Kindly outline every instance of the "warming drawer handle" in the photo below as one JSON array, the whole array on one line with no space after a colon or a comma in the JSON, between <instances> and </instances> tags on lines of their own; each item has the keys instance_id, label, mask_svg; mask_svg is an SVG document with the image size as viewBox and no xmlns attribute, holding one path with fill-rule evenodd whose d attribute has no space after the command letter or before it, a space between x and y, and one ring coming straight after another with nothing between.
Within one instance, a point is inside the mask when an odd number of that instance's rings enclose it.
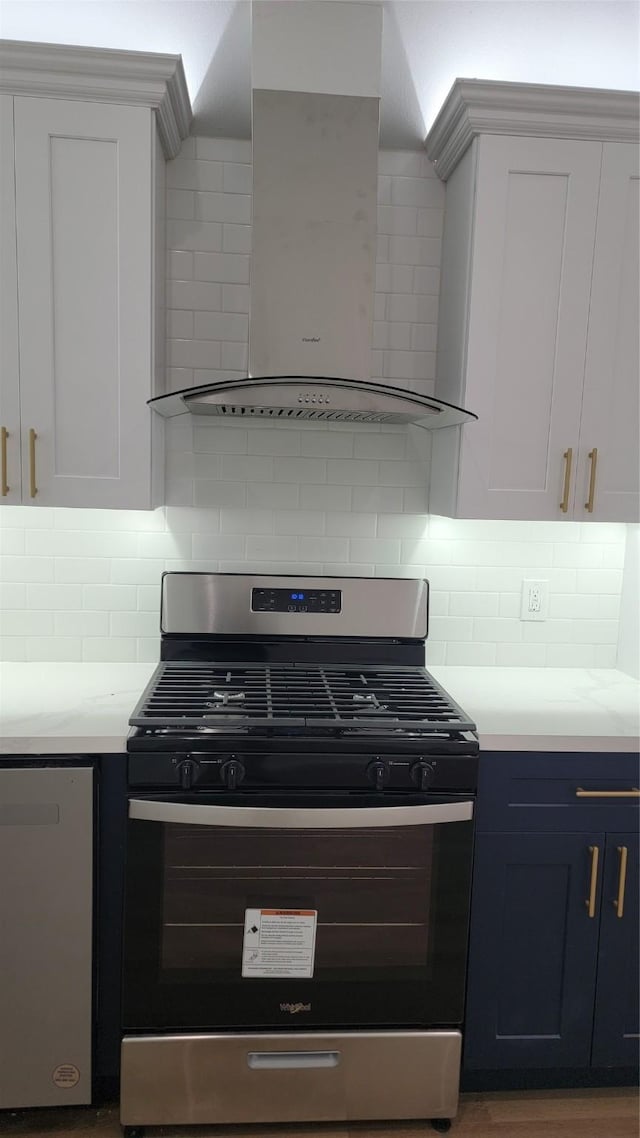
<instances>
[{"instance_id":1,"label":"warming drawer handle","mask_svg":"<svg viewBox=\"0 0 640 1138\"><path fill-rule=\"evenodd\" d=\"M248 1052L247 1057L248 1068L255 1070L336 1068L340 1064L341 1055L340 1051L275 1051L271 1052Z\"/></svg>"},{"instance_id":2,"label":"warming drawer handle","mask_svg":"<svg viewBox=\"0 0 640 1138\"><path fill-rule=\"evenodd\" d=\"M640 798L640 789L636 787L625 790L586 790L579 786L575 791L576 797L587 798Z\"/></svg>"},{"instance_id":3,"label":"warming drawer handle","mask_svg":"<svg viewBox=\"0 0 640 1138\"><path fill-rule=\"evenodd\" d=\"M349 829L414 826L446 823L470 820L473 816L474 802L469 800L449 803L394 807L336 808L300 808L238 806L132 799L129 803L129 818L163 823L274 829Z\"/></svg>"}]
</instances>

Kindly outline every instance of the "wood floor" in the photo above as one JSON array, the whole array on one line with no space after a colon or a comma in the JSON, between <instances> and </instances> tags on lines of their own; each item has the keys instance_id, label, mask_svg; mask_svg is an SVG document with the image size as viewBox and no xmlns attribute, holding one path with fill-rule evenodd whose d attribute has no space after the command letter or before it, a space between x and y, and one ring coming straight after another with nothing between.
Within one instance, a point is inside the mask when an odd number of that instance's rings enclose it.
<instances>
[{"instance_id":1,"label":"wood floor","mask_svg":"<svg viewBox=\"0 0 640 1138\"><path fill-rule=\"evenodd\" d=\"M609 1089L466 1094L461 1097L460 1110L450 1132L451 1138L623 1138L639 1138L638 1091L633 1089ZM426 1123L420 1122L301 1125L174 1127L150 1127L146 1129L147 1138L313 1138L413 1138L435 1136L435 1131ZM55 1138L60 1135L69 1135L73 1138L121 1138L117 1107L107 1109L71 1108L0 1112L0 1134L22 1138Z\"/></svg>"}]
</instances>

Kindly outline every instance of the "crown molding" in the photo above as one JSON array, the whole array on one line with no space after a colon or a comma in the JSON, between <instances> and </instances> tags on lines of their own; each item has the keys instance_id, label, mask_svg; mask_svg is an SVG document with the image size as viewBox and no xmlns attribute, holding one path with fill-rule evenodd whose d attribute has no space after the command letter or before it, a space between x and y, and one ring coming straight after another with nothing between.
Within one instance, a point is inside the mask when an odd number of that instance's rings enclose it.
<instances>
[{"instance_id":1,"label":"crown molding","mask_svg":"<svg viewBox=\"0 0 640 1138\"><path fill-rule=\"evenodd\" d=\"M624 142L638 142L640 101L638 92L500 82L457 78L426 138L425 148L440 178L446 181L475 136L482 133Z\"/></svg>"},{"instance_id":2,"label":"crown molding","mask_svg":"<svg viewBox=\"0 0 640 1138\"><path fill-rule=\"evenodd\" d=\"M0 40L0 93L105 102L149 107L156 112L158 129L165 157L172 158L178 153L182 139L188 134L192 113L181 56L18 41Z\"/></svg>"}]
</instances>

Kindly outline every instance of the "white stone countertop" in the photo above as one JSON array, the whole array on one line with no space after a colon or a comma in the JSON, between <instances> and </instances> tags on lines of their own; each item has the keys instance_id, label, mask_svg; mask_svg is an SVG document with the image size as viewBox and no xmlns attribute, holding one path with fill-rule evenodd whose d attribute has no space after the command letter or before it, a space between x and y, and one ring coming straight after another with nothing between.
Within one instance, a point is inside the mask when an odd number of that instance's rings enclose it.
<instances>
[{"instance_id":1,"label":"white stone countertop","mask_svg":"<svg viewBox=\"0 0 640 1138\"><path fill-rule=\"evenodd\" d=\"M431 674L477 724L483 750L631 752L638 750L640 731L640 683L615 669L448 667L430 667ZM153 664L47 663L0 663L0 755L119 753L125 750L129 717L153 671Z\"/></svg>"}]
</instances>

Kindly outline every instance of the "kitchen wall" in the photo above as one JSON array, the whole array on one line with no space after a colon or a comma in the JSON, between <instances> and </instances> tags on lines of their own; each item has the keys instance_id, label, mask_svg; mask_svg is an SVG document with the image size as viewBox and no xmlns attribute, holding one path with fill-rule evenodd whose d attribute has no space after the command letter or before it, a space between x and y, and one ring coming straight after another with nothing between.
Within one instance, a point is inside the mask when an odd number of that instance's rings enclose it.
<instances>
[{"instance_id":1,"label":"kitchen wall","mask_svg":"<svg viewBox=\"0 0 640 1138\"><path fill-rule=\"evenodd\" d=\"M217 420L181 417L167 424L167 507L154 513L6 507L0 511L0 654L8 660L154 661L158 656L159 578L164 569L217 569L429 577L432 589L427 663L614 667L616 659L626 531L625 525L454 521L427 515L428 434L412 428L299 425L218 425ZM178 159L167 166L168 382L173 389L246 372L249 297L251 188L250 143L200 138L187 140ZM380 153L380 215L372 375L426 393L433 389L444 189L424 156L413 152ZM522 578L549 582L549 619L534 623L519 621Z\"/></svg>"}]
</instances>

